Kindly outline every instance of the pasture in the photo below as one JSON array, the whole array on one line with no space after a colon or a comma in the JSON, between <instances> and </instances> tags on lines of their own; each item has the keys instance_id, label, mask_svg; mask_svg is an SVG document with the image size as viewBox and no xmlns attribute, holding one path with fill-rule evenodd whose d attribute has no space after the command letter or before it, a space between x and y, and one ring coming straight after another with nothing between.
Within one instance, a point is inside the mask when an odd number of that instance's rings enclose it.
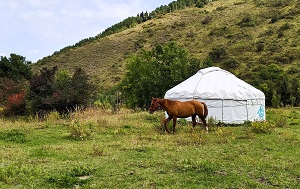
<instances>
[{"instance_id":1,"label":"pasture","mask_svg":"<svg viewBox=\"0 0 300 189\"><path fill-rule=\"evenodd\" d=\"M228 126L214 123L210 120L210 132L205 134L205 129L198 126L193 130L191 124L179 120L175 134L168 134L162 131L163 112L156 112L151 115L147 112L132 112L125 109L115 115L108 111L93 109L76 112L67 117L60 117L55 111L41 121L36 118L0 119L0 188L173 188L300 188L300 109L292 108L283 109L267 109L267 116L268 122L252 124L248 123L236 126Z\"/></svg>"}]
</instances>

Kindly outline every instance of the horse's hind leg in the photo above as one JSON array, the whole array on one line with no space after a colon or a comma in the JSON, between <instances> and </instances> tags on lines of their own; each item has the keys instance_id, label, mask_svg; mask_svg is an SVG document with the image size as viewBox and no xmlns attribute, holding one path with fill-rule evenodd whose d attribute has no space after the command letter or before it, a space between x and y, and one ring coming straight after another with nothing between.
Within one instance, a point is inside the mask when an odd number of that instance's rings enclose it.
<instances>
[{"instance_id":1,"label":"horse's hind leg","mask_svg":"<svg viewBox=\"0 0 300 189\"><path fill-rule=\"evenodd\" d=\"M174 116L173 119L173 133L175 133L175 129L177 121L177 117Z\"/></svg>"},{"instance_id":2,"label":"horse's hind leg","mask_svg":"<svg viewBox=\"0 0 300 189\"><path fill-rule=\"evenodd\" d=\"M206 121L204 117L200 117L203 123L206 128L206 132L208 132L208 127Z\"/></svg>"},{"instance_id":3,"label":"horse's hind leg","mask_svg":"<svg viewBox=\"0 0 300 189\"><path fill-rule=\"evenodd\" d=\"M192 119L193 129L195 127L196 123L196 114L195 114L193 116L192 114Z\"/></svg>"}]
</instances>

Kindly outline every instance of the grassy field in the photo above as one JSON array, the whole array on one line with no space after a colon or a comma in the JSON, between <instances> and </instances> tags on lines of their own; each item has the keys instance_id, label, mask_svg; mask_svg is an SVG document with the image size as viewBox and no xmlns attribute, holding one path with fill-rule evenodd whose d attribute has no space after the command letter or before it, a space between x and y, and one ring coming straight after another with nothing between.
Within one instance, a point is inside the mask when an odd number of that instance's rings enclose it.
<instances>
[{"instance_id":1,"label":"grassy field","mask_svg":"<svg viewBox=\"0 0 300 189\"><path fill-rule=\"evenodd\" d=\"M157 112L152 115L146 112L132 112L123 110L117 114L112 114L108 111L91 109L83 112L77 112L67 117L62 118L55 113L51 113L45 120L39 121L35 118L26 118L11 120L0 118L0 188L173 188L300 188L300 109L267 109L267 116L269 121L261 124L248 124L237 126L211 125L209 133L205 133L203 128L197 127L193 131L190 124L183 121L179 123L176 134L168 134L162 131L161 124L163 117L163 112Z\"/></svg>"}]
</instances>

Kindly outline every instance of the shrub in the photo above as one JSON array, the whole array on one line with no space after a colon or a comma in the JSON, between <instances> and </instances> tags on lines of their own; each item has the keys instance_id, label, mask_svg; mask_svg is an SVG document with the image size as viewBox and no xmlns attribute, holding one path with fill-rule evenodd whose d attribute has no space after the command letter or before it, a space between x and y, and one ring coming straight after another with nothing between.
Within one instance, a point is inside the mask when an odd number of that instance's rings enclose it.
<instances>
[{"instance_id":1,"label":"shrub","mask_svg":"<svg viewBox=\"0 0 300 189\"><path fill-rule=\"evenodd\" d=\"M57 67L53 67L52 69L46 68L41 69L39 76L38 74L34 75L30 81L29 82L29 91L27 97L29 107L28 107L31 112L34 113L38 113L41 117L41 112L48 111L54 108L49 105L51 104L46 103L45 100L54 93L53 84L54 77L57 70Z\"/></svg>"},{"instance_id":2,"label":"shrub","mask_svg":"<svg viewBox=\"0 0 300 189\"><path fill-rule=\"evenodd\" d=\"M214 47L210 53L209 51L209 56L212 61L215 62L221 61L227 58L228 56L226 51L224 47Z\"/></svg>"},{"instance_id":3,"label":"shrub","mask_svg":"<svg viewBox=\"0 0 300 189\"><path fill-rule=\"evenodd\" d=\"M8 97L8 101L5 107L4 108L4 115L8 116L17 115L24 115L26 110L25 93L23 90L20 94L15 94Z\"/></svg>"},{"instance_id":4,"label":"shrub","mask_svg":"<svg viewBox=\"0 0 300 189\"><path fill-rule=\"evenodd\" d=\"M256 45L256 51L259 52L263 51L265 46L263 41L259 41Z\"/></svg>"},{"instance_id":5,"label":"shrub","mask_svg":"<svg viewBox=\"0 0 300 189\"><path fill-rule=\"evenodd\" d=\"M242 18L242 19L238 24L239 26L244 27L254 27L256 25L256 21L254 20L250 14L245 14Z\"/></svg>"},{"instance_id":6,"label":"shrub","mask_svg":"<svg viewBox=\"0 0 300 189\"><path fill-rule=\"evenodd\" d=\"M226 36L226 34L230 34L230 29L229 31L228 27L224 26L226 27L217 27L212 29L209 34L211 36L220 36L218 37L222 36Z\"/></svg>"},{"instance_id":7,"label":"shrub","mask_svg":"<svg viewBox=\"0 0 300 189\"><path fill-rule=\"evenodd\" d=\"M286 6L290 4L290 1L288 0L271 0L269 1L268 2L268 6L275 7L282 7Z\"/></svg>"},{"instance_id":8,"label":"shrub","mask_svg":"<svg viewBox=\"0 0 300 189\"><path fill-rule=\"evenodd\" d=\"M98 99L94 102L94 104L95 106L100 108L103 109L111 109L112 112L115 113L120 109L120 105L122 104L122 94L114 89L112 89L112 90L101 93L98 94L96 98Z\"/></svg>"},{"instance_id":9,"label":"shrub","mask_svg":"<svg viewBox=\"0 0 300 189\"><path fill-rule=\"evenodd\" d=\"M201 0L196 0L195 3L196 7L199 8L203 8L206 3Z\"/></svg>"},{"instance_id":10,"label":"shrub","mask_svg":"<svg viewBox=\"0 0 300 189\"><path fill-rule=\"evenodd\" d=\"M77 121L75 121L75 122L69 125L70 135L71 138L77 140L84 140L91 139L93 137L94 129L94 124L92 123L80 123Z\"/></svg>"},{"instance_id":11,"label":"shrub","mask_svg":"<svg viewBox=\"0 0 300 189\"><path fill-rule=\"evenodd\" d=\"M279 94L274 93L272 97L271 104L272 102L272 107L279 108L281 99L281 95Z\"/></svg>"},{"instance_id":12,"label":"shrub","mask_svg":"<svg viewBox=\"0 0 300 189\"><path fill-rule=\"evenodd\" d=\"M274 130L275 126L273 123L266 121L264 122L252 122L250 125L252 132L257 133L270 133Z\"/></svg>"},{"instance_id":13,"label":"shrub","mask_svg":"<svg viewBox=\"0 0 300 189\"><path fill-rule=\"evenodd\" d=\"M221 144L225 144L230 142L230 139L234 138L232 136L232 132L225 127L218 127L215 132L217 141L217 143Z\"/></svg>"},{"instance_id":14,"label":"shrub","mask_svg":"<svg viewBox=\"0 0 300 189\"><path fill-rule=\"evenodd\" d=\"M58 72L56 67L51 68L53 69L44 68L41 70L40 75L36 75L30 80L29 93L28 95L29 107L32 113L36 113L40 114L50 112L54 110L58 111L60 114L67 113L74 110L79 106L86 107L88 104L94 91L96 91L94 86L89 82L89 78L83 69L79 68L76 69L73 75L69 74L67 70L62 70Z\"/></svg>"},{"instance_id":15,"label":"shrub","mask_svg":"<svg viewBox=\"0 0 300 189\"><path fill-rule=\"evenodd\" d=\"M278 112L274 118L273 117L273 122L275 127L280 127L278 128L286 127L288 125L287 120L287 119L283 114L279 113L278 115Z\"/></svg>"},{"instance_id":16,"label":"shrub","mask_svg":"<svg viewBox=\"0 0 300 189\"><path fill-rule=\"evenodd\" d=\"M27 86L28 85L26 81L17 82L12 79L6 77L2 77L1 79L0 77L0 105L6 105L8 102L8 97L16 94L20 94L21 92L26 90Z\"/></svg>"},{"instance_id":17,"label":"shrub","mask_svg":"<svg viewBox=\"0 0 300 189\"><path fill-rule=\"evenodd\" d=\"M229 70L238 68L239 64L239 62L238 62L234 59L232 58L230 58L223 63L224 67L224 68Z\"/></svg>"}]
</instances>

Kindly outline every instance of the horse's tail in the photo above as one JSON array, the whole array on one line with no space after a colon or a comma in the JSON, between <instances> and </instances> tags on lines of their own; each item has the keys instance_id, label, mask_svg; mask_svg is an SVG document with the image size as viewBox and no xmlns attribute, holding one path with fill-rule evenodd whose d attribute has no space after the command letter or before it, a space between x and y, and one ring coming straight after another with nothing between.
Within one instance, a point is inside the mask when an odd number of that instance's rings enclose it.
<instances>
[{"instance_id":1,"label":"horse's tail","mask_svg":"<svg viewBox=\"0 0 300 189\"><path fill-rule=\"evenodd\" d=\"M208 110L207 106L204 102L200 102L203 104L204 108L204 113L203 117L206 118L208 114Z\"/></svg>"}]
</instances>

